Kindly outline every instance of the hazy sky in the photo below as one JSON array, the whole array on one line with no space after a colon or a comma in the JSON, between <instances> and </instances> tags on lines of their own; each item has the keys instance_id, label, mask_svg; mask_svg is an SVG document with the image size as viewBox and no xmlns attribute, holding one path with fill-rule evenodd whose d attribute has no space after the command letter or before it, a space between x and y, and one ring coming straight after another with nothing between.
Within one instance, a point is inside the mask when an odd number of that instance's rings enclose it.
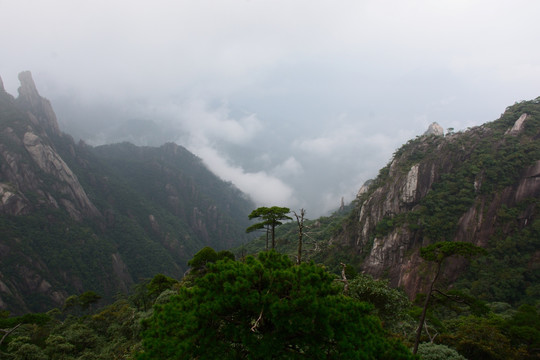
<instances>
[{"instance_id":1,"label":"hazy sky","mask_svg":"<svg viewBox=\"0 0 540 360\"><path fill-rule=\"evenodd\" d=\"M157 144L163 141L176 141L202 158L217 175L236 184L260 205L305 208L311 219L339 206L341 196L350 201L364 181L375 176L402 143L423 133L434 120L446 128L463 129L497 119L508 105L540 96L540 1L408 0L202 0L148 1L0 0L0 75L8 92L17 95L17 73L30 69L41 95L51 100L62 129L95 145L115 140L131 140L140 144Z\"/></svg>"}]
</instances>

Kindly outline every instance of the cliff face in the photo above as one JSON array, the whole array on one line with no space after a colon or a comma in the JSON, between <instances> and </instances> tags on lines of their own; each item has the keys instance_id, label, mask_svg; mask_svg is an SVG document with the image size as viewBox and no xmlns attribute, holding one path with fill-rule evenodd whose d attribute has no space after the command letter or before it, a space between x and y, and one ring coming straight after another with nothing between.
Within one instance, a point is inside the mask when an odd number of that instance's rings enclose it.
<instances>
[{"instance_id":1,"label":"cliff face","mask_svg":"<svg viewBox=\"0 0 540 360\"><path fill-rule=\"evenodd\" d=\"M368 188L359 192L356 209L341 234L332 240L334 244L355 254L353 262L358 263L361 270L376 277L388 277L393 285L403 287L411 297L424 289L426 275L422 260L419 256L419 248L437 241L467 241L483 247L494 247L494 240L517 233L531 225L537 216L540 193L540 104L538 99L530 102L523 102L508 108L498 121L460 133L446 135L429 133L409 142L396 152L390 164L382 170ZM448 264L445 275L451 282L463 273L465 262L455 259ZM507 209L515 209L516 219L503 219L501 213Z\"/></svg>"},{"instance_id":2,"label":"cliff face","mask_svg":"<svg viewBox=\"0 0 540 360\"><path fill-rule=\"evenodd\" d=\"M0 307L16 314L28 311L44 311L61 306L65 298L72 294L92 290L109 299L118 292L127 292L134 283L161 273L179 278L187 268L187 261L205 245L220 249L238 245L246 239L247 216L254 206L240 191L216 177L203 165L202 161L181 146L171 143L158 148L142 148L126 143L93 148L81 143L75 144L72 138L59 130L56 116L49 101L40 96L29 71L19 74L21 85L17 99L5 92L0 78Z\"/></svg>"},{"instance_id":3,"label":"cliff face","mask_svg":"<svg viewBox=\"0 0 540 360\"><path fill-rule=\"evenodd\" d=\"M14 99L4 91L0 92L3 108L7 110L2 115L0 151L2 177L0 179L0 213L11 215L27 214L41 205L57 208L61 207L69 212L71 217L79 220L83 217L90 217L99 216L99 212L89 199L85 191L79 182L77 177L56 151L53 139L63 136L59 130L55 114L48 100L41 97L37 91L33 80L29 72L24 72L19 75L22 85L19 89L19 97ZM25 194L34 193L37 197L31 201ZM10 109L11 113L6 112Z\"/></svg>"}]
</instances>

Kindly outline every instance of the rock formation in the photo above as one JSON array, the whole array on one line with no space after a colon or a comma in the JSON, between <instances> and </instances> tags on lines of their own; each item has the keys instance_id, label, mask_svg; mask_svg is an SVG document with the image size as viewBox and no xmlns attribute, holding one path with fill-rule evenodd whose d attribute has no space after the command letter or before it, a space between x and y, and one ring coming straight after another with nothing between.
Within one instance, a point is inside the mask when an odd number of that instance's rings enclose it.
<instances>
[{"instance_id":1,"label":"rock formation","mask_svg":"<svg viewBox=\"0 0 540 360\"><path fill-rule=\"evenodd\" d=\"M516 121L511 129L507 130L505 134L508 134L515 135L522 131L524 124L527 119L527 114L525 113L521 115L517 121L516 119Z\"/></svg>"},{"instance_id":2,"label":"rock formation","mask_svg":"<svg viewBox=\"0 0 540 360\"><path fill-rule=\"evenodd\" d=\"M403 287L411 297L423 289L424 283L420 269L423 262L418 253L419 248L440 240L455 240L471 242L479 246L487 246L489 238L493 235L501 207L512 208L540 197L540 158L534 158L531 148L540 134L540 129L534 134L529 131L528 137L523 134L524 121L528 118L524 113L516 121L514 115L519 109L512 108L504 114L502 119L488 126L481 126L451 137L437 137L423 136L409 142L397 151L392 161L368 187L363 186L358 193L358 208L352 213L356 221L351 221L342 234L332 240L332 244L338 244L346 254L352 250L361 261L361 270L376 277L388 277L393 286ZM521 152L519 159L529 166L519 168L509 163L503 172L496 163L503 157L515 152ZM526 226L531 220L535 213L529 205L519 217L519 226ZM426 195L443 187L447 187L448 195L425 202ZM459 275L462 263L457 262L447 268L447 276L454 279ZM434 123L425 134L442 135L442 128ZM429 211L441 211L445 219L435 219ZM505 135L504 123L516 123ZM437 210L435 200L449 208ZM516 145L507 137L520 135ZM452 217L446 215L460 210ZM426 221L436 224L440 221L440 225L429 225ZM439 231L439 227L447 227L445 231ZM449 181L454 175L458 180Z\"/></svg>"},{"instance_id":3,"label":"rock formation","mask_svg":"<svg viewBox=\"0 0 540 360\"><path fill-rule=\"evenodd\" d=\"M89 198L73 172L57 152L50 137L61 137L56 117L49 101L41 97L36 88L30 72L22 72L19 76L21 83L19 90L19 97L14 100L7 93L3 94L3 99L21 111L20 115L21 119L27 118L32 125L23 128L5 127L0 129L3 141L0 142L0 156L3 160L1 166L0 190L2 194L0 198L0 213L15 215L26 213L40 203L57 208L61 206L66 209L73 219L80 220L84 217L90 217L99 216L99 212ZM31 201L24 195L27 191L38 194L37 201ZM50 176L56 181L44 182L43 174Z\"/></svg>"},{"instance_id":4,"label":"rock formation","mask_svg":"<svg viewBox=\"0 0 540 360\"><path fill-rule=\"evenodd\" d=\"M431 123L426 131L423 135L427 135L444 136L444 129L436 122Z\"/></svg>"},{"instance_id":5,"label":"rock formation","mask_svg":"<svg viewBox=\"0 0 540 360\"><path fill-rule=\"evenodd\" d=\"M18 77L20 81L21 85L18 90L19 96L16 101L18 106L22 109L28 111L29 115L35 124L44 127L46 131L57 136L61 135L55 113L49 101L39 95L30 71L25 71L20 73Z\"/></svg>"}]
</instances>

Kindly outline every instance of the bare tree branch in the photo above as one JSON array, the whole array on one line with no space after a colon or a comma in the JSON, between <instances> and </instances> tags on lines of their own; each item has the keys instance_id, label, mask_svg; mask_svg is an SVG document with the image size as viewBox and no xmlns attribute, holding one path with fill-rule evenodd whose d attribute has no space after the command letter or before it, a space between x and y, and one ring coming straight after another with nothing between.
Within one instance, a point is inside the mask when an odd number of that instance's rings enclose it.
<instances>
[{"instance_id":1,"label":"bare tree branch","mask_svg":"<svg viewBox=\"0 0 540 360\"><path fill-rule=\"evenodd\" d=\"M6 332L5 333L0 340L0 346L1 346L3 342L6 337L20 326L23 324L21 322L14 327L10 329L0 329L0 331Z\"/></svg>"}]
</instances>

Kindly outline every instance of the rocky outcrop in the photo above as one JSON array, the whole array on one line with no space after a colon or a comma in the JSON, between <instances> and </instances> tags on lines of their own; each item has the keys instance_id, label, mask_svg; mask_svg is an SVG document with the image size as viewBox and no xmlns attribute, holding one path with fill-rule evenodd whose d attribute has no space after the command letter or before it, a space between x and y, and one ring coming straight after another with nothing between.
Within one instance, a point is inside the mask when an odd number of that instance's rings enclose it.
<instances>
[{"instance_id":1,"label":"rocky outcrop","mask_svg":"<svg viewBox=\"0 0 540 360\"><path fill-rule=\"evenodd\" d=\"M0 183L0 213L15 215L21 215L27 212L28 206L28 200L24 198L24 196L12 188L10 184Z\"/></svg>"},{"instance_id":2,"label":"rocky outcrop","mask_svg":"<svg viewBox=\"0 0 540 360\"><path fill-rule=\"evenodd\" d=\"M465 132L446 137L429 135L442 135L438 126L431 126L426 135L411 141L397 151L392 161L368 187L363 186L358 193L358 207L353 213L357 221L350 222L339 236L332 239L332 243L356 253L361 262L361 270L376 277L387 277L393 286L403 287L411 297L424 289L425 283L421 267L424 262L419 256L419 248L439 240L471 242L479 246L486 247L495 230L501 208L512 208L529 200L540 198L540 159L531 158L533 152L529 144L536 143L540 130L533 136L529 130L529 136L523 136L524 121L531 117L524 114L519 117L512 128L504 133L504 127L497 124L509 123L514 113L508 112L499 122L489 126L476 127ZM450 198L464 197L471 205L455 217L455 232L450 237L446 232L443 239L434 237L433 232L427 231L424 221L436 222L427 209L438 209L432 202L439 201L442 205L445 199L433 198L431 205L423 201L430 192L441 191L441 181L455 175L459 180L445 183L456 188L445 190ZM514 153L524 154L517 158L520 162L527 156L529 164L512 175L504 173L498 174L497 157ZM530 205L518 216L518 228L533 222L535 214ZM455 279L463 269L464 262L454 261L448 265L445 276L449 279ZM507 141L507 136L519 136L518 143ZM504 165L509 171L517 165L509 163ZM441 214L455 210L443 208ZM490 184L486 186L486 181L495 182L501 185ZM500 180L507 175L509 180Z\"/></svg>"},{"instance_id":3,"label":"rocky outcrop","mask_svg":"<svg viewBox=\"0 0 540 360\"><path fill-rule=\"evenodd\" d=\"M523 113L519 118L514 124L511 129L508 129L505 134L515 135L520 133L522 131L524 124L527 119L527 114Z\"/></svg>"},{"instance_id":4,"label":"rocky outcrop","mask_svg":"<svg viewBox=\"0 0 540 360\"><path fill-rule=\"evenodd\" d=\"M431 123L426 131L423 135L427 135L444 136L444 129L436 122Z\"/></svg>"},{"instance_id":5,"label":"rocky outcrop","mask_svg":"<svg viewBox=\"0 0 540 360\"><path fill-rule=\"evenodd\" d=\"M59 136L61 135L57 120L56 115L51 105L49 100L41 97L38 92L30 71L24 71L19 74L19 78L21 85L18 90L19 94L16 103L21 109L26 110L29 114L30 118L34 124L44 128L49 134L53 134Z\"/></svg>"},{"instance_id":6,"label":"rocky outcrop","mask_svg":"<svg viewBox=\"0 0 540 360\"><path fill-rule=\"evenodd\" d=\"M419 164L417 164L412 166L408 173L403 186L400 193L400 199L402 202L407 204L415 202L418 183L418 178Z\"/></svg>"},{"instance_id":7,"label":"rocky outcrop","mask_svg":"<svg viewBox=\"0 0 540 360\"><path fill-rule=\"evenodd\" d=\"M26 149L38 167L46 173L53 176L58 182L57 189L64 195L61 201L65 208L70 214L72 218L80 220L84 216L97 216L99 213L88 197L75 175L61 157L56 153L52 147L44 143L40 137L31 132L25 132L23 139L23 143Z\"/></svg>"},{"instance_id":8,"label":"rocky outcrop","mask_svg":"<svg viewBox=\"0 0 540 360\"><path fill-rule=\"evenodd\" d=\"M0 157L3 161L0 165L0 213L15 215L26 214L40 205L46 205L55 208L65 208L72 218L80 221L84 217L92 217L99 216L99 212L91 201L74 173L58 153L51 137L62 137L58 127L56 116L48 100L41 97L36 88L30 72L22 72L19 76L21 83L19 90L19 96L16 100L9 96L3 96L7 108L18 109L18 122L8 126L0 121ZM28 196L29 192L37 196L31 202ZM46 182L44 176L49 177Z\"/></svg>"}]
</instances>

